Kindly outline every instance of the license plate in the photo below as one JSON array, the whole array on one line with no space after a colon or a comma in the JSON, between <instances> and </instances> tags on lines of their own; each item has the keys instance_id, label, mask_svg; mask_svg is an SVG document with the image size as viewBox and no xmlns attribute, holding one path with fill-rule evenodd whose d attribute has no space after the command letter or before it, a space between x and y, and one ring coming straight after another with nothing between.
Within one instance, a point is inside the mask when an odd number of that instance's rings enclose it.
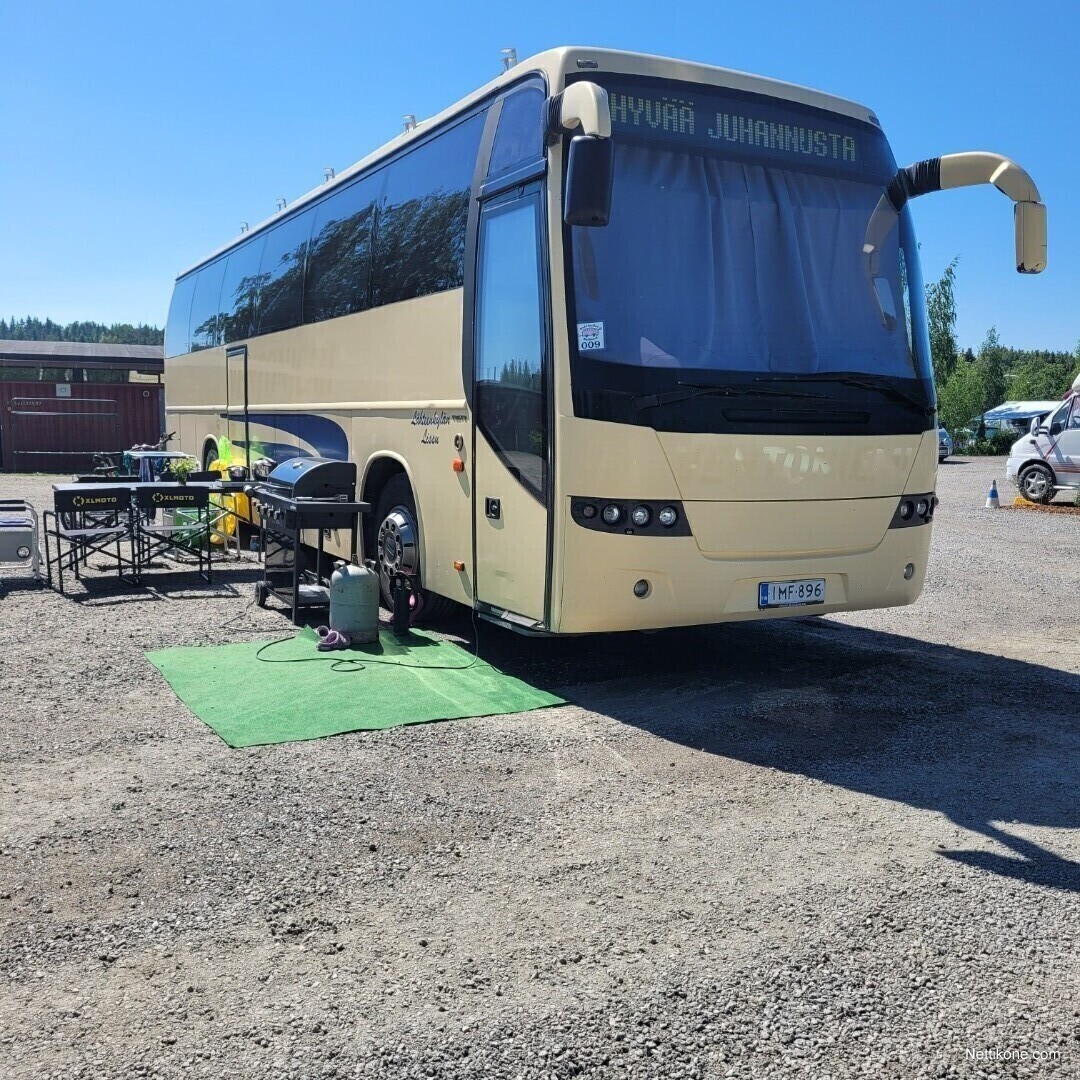
<instances>
[{"instance_id":1,"label":"license plate","mask_svg":"<svg viewBox=\"0 0 1080 1080\"><path fill-rule=\"evenodd\" d=\"M825 579L816 578L776 582L759 582L759 609L776 607L821 604L825 603Z\"/></svg>"}]
</instances>

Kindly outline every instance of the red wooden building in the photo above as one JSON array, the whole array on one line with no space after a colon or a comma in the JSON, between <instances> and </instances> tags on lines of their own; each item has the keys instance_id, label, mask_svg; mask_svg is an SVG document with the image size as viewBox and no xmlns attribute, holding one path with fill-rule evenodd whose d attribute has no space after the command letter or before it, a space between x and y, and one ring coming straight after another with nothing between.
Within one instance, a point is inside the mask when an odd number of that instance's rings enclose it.
<instances>
[{"instance_id":1,"label":"red wooden building","mask_svg":"<svg viewBox=\"0 0 1080 1080\"><path fill-rule=\"evenodd\" d=\"M72 473L92 469L94 453L119 451L140 443L156 442L162 431L164 408L162 380L163 350L161 346L112 345L64 342L0 341L0 469L7 471Z\"/></svg>"}]
</instances>

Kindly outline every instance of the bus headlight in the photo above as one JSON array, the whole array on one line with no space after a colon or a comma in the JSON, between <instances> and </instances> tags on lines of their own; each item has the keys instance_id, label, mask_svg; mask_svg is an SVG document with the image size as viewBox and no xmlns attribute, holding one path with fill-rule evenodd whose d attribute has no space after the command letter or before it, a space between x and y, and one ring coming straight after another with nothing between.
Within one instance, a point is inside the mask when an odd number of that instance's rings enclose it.
<instances>
[{"instance_id":1,"label":"bus headlight","mask_svg":"<svg viewBox=\"0 0 1080 1080\"><path fill-rule=\"evenodd\" d=\"M680 502L658 499L630 499L624 496L616 496L610 499L599 496L572 496L570 506L571 518L576 525L585 529L598 531L609 536L622 535L629 537L688 537L692 535L690 524Z\"/></svg>"},{"instance_id":2,"label":"bus headlight","mask_svg":"<svg viewBox=\"0 0 1080 1080\"><path fill-rule=\"evenodd\" d=\"M900 498L889 527L894 528L900 528L920 526L931 523L938 500L933 492L907 495Z\"/></svg>"}]
</instances>

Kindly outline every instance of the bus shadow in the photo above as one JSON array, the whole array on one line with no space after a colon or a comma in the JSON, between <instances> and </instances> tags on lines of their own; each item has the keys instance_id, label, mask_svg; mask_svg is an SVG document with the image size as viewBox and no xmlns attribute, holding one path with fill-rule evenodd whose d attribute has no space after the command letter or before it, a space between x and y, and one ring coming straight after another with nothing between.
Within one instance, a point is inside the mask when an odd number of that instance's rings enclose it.
<instances>
[{"instance_id":1,"label":"bus shadow","mask_svg":"<svg viewBox=\"0 0 1080 1080\"><path fill-rule=\"evenodd\" d=\"M525 641L508 633L480 630L481 655L499 668L587 708L689 748L799 774L856 791L943 814L957 824L1006 847L1009 856L982 850L938 850L942 857L1000 875L1065 890L1080 891L1080 865L1010 832L1010 825L1077 829L1080 819L1080 676L1038 665L816 618L635 634Z\"/></svg>"}]
</instances>

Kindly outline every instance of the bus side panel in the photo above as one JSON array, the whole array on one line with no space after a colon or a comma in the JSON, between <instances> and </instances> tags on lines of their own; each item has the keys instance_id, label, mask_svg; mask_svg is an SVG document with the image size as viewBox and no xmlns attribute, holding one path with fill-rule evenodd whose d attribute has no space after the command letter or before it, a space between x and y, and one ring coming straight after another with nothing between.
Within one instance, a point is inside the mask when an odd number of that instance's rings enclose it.
<instances>
[{"instance_id":1,"label":"bus side panel","mask_svg":"<svg viewBox=\"0 0 1080 1080\"><path fill-rule=\"evenodd\" d=\"M467 460L471 417L463 405L452 409L435 408L357 411L352 418L352 458L358 464L358 484L362 485L373 463L388 457L399 465L409 478L416 501L422 542L421 559L426 588L461 603L471 605L473 584L471 511L472 501L470 470L456 472L452 466L456 456ZM459 454L453 443L456 434L461 434L464 448ZM464 571L453 569L455 560L465 563ZM375 558L375 551L365 551L365 558ZM379 510L373 499L372 518Z\"/></svg>"},{"instance_id":2,"label":"bus side panel","mask_svg":"<svg viewBox=\"0 0 1080 1080\"><path fill-rule=\"evenodd\" d=\"M471 443L471 416L466 405L461 369L462 289L454 289L248 340L248 400L254 451L278 460L294 452L356 461L361 482L371 458L387 455L401 462L412 483L421 529L421 556L428 588L462 603L472 603L471 467L459 474L452 469L455 456L467 460ZM220 440L225 434L225 349L218 347L167 361L167 405L182 424L182 449L200 457L207 436ZM330 543L329 550L344 555L343 543ZM452 569L455 559L467 564L463 573ZM464 448L460 455L453 441L460 433Z\"/></svg>"}]
</instances>

